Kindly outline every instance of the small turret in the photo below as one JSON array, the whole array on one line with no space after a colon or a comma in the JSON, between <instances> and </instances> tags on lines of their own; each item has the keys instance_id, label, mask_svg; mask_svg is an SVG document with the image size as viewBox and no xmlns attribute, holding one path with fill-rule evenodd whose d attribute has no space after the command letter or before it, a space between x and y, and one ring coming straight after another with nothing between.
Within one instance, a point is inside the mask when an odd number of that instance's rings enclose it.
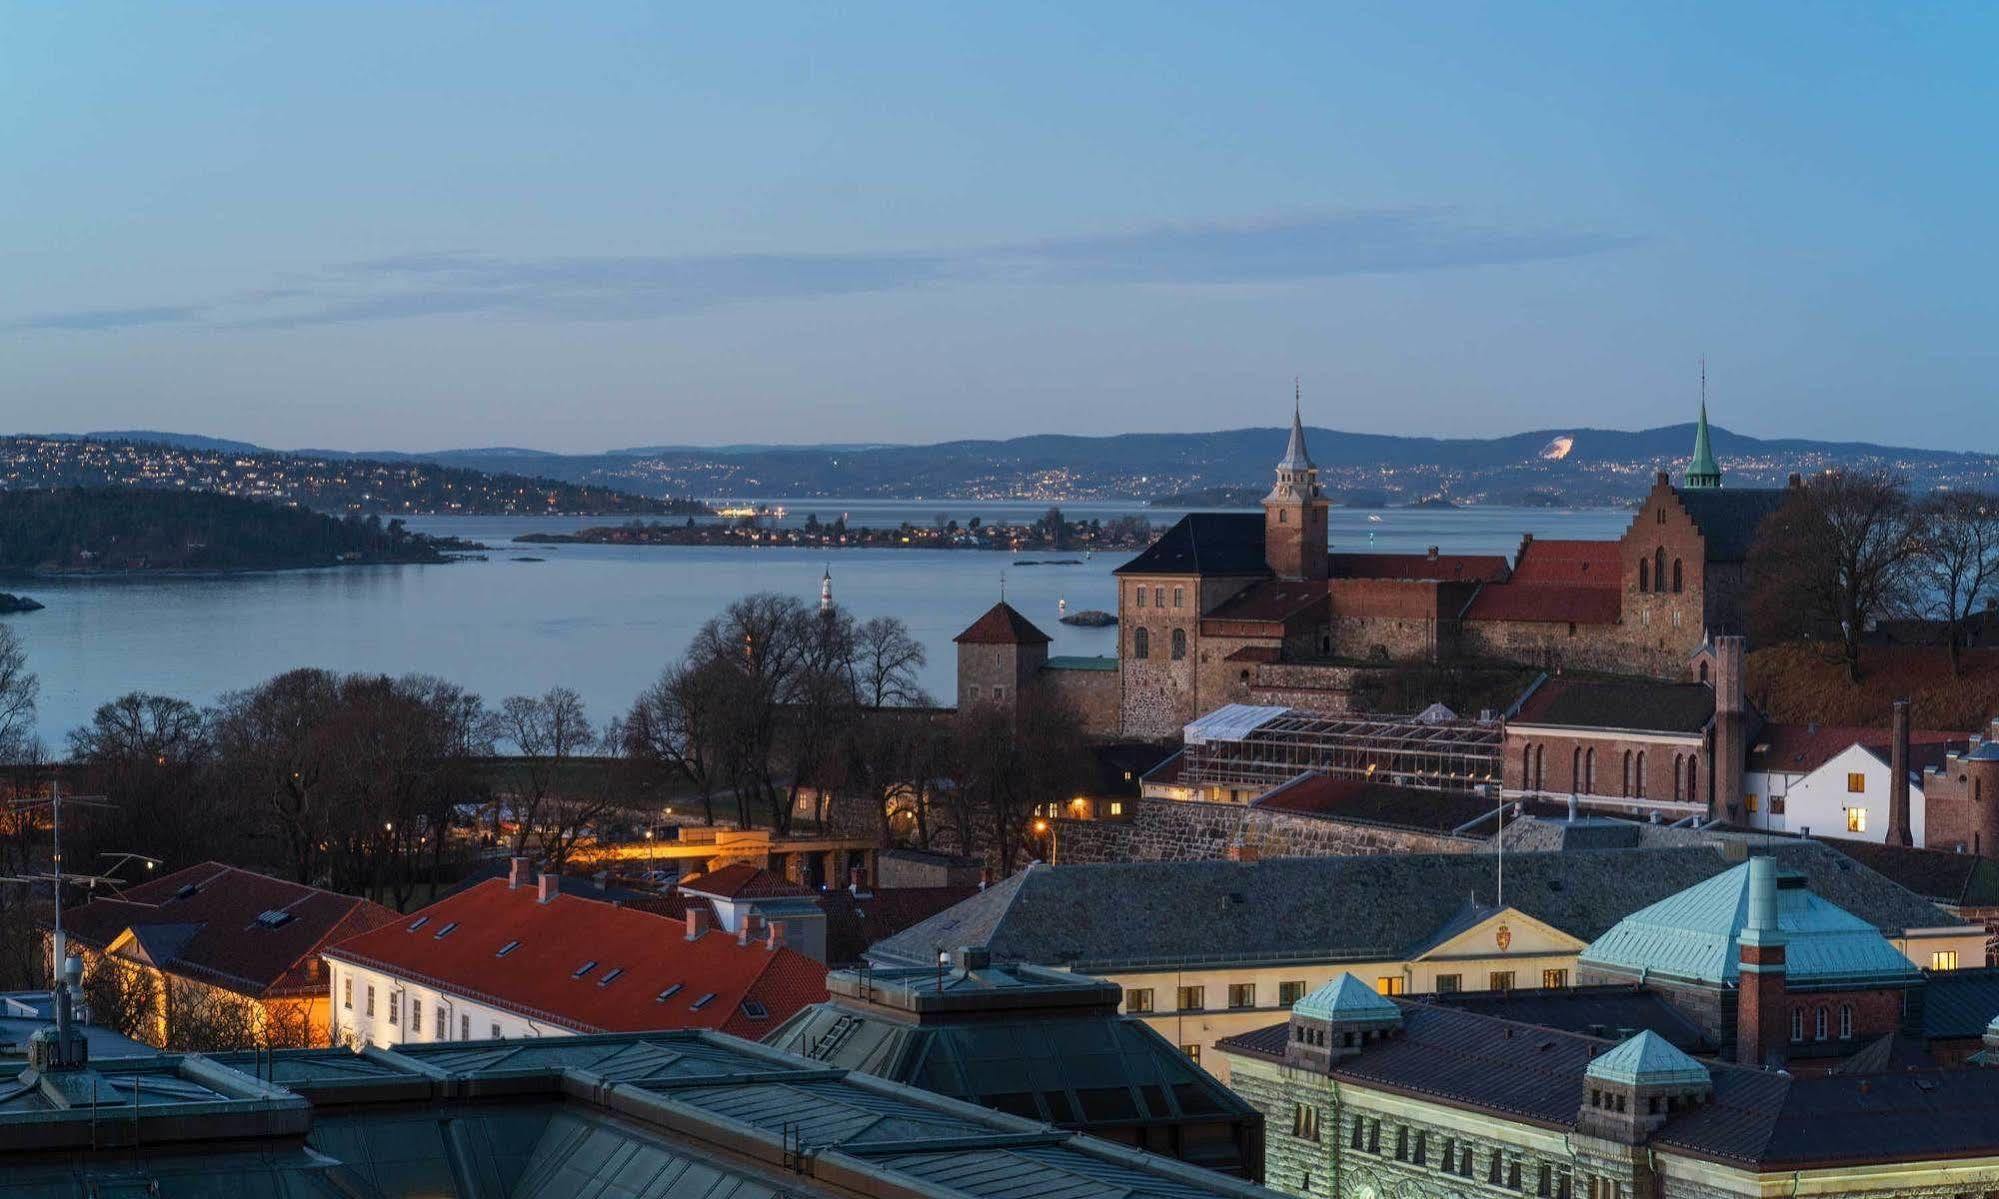
<instances>
[{"instance_id":1,"label":"small turret","mask_svg":"<svg viewBox=\"0 0 1999 1199\"><path fill-rule=\"evenodd\" d=\"M1357 1055L1366 1046L1401 1029L1401 1008L1350 973L1329 982L1293 1004L1285 1057L1288 1064L1324 1070L1335 1063Z\"/></svg>"},{"instance_id":2,"label":"small turret","mask_svg":"<svg viewBox=\"0 0 1999 1199\"><path fill-rule=\"evenodd\" d=\"M1585 1071L1586 1094L1580 1110L1579 1126L1585 1134L1627 1144L1641 1144L1673 1114L1706 1100L1712 1093L1712 1079L1708 1068L1647 1028L1590 1062Z\"/></svg>"}]
</instances>

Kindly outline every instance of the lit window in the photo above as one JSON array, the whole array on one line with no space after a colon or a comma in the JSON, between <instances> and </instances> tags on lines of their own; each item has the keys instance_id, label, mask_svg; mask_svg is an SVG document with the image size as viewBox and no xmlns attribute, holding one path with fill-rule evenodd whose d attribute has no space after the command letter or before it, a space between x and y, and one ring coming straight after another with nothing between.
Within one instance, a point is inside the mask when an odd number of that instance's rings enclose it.
<instances>
[{"instance_id":1,"label":"lit window","mask_svg":"<svg viewBox=\"0 0 1999 1199\"><path fill-rule=\"evenodd\" d=\"M1125 1008L1128 1013L1151 1013L1154 1009L1154 991L1150 988L1136 988L1125 991Z\"/></svg>"},{"instance_id":2,"label":"lit window","mask_svg":"<svg viewBox=\"0 0 1999 1199\"><path fill-rule=\"evenodd\" d=\"M1861 772L1849 772L1847 776L1847 793L1858 794L1865 792L1865 775Z\"/></svg>"},{"instance_id":3,"label":"lit window","mask_svg":"<svg viewBox=\"0 0 1999 1199\"><path fill-rule=\"evenodd\" d=\"M1489 990L1502 992L1514 990L1515 980L1514 971L1496 971L1489 974Z\"/></svg>"},{"instance_id":4,"label":"lit window","mask_svg":"<svg viewBox=\"0 0 1999 1199\"><path fill-rule=\"evenodd\" d=\"M1866 809L1861 807L1850 807L1846 809L1847 829L1850 833L1864 833L1866 829Z\"/></svg>"},{"instance_id":5,"label":"lit window","mask_svg":"<svg viewBox=\"0 0 1999 1199\"><path fill-rule=\"evenodd\" d=\"M1189 1059L1198 1064L1200 1060L1200 1046L1197 1044L1188 1044L1180 1046L1181 1050Z\"/></svg>"},{"instance_id":6,"label":"lit window","mask_svg":"<svg viewBox=\"0 0 1999 1199\"><path fill-rule=\"evenodd\" d=\"M1755 813L1760 810L1759 797L1753 793L1745 793L1745 804L1747 812L1751 813Z\"/></svg>"},{"instance_id":7,"label":"lit window","mask_svg":"<svg viewBox=\"0 0 1999 1199\"><path fill-rule=\"evenodd\" d=\"M1958 968L1958 959L1956 950L1938 950L1932 952L1930 966L1931 970L1954 970Z\"/></svg>"},{"instance_id":8,"label":"lit window","mask_svg":"<svg viewBox=\"0 0 1999 1199\"><path fill-rule=\"evenodd\" d=\"M1568 984L1568 977L1566 969L1549 969L1542 972L1542 987L1550 989L1566 988Z\"/></svg>"},{"instance_id":9,"label":"lit window","mask_svg":"<svg viewBox=\"0 0 1999 1199\"><path fill-rule=\"evenodd\" d=\"M1109 805L1109 815L1114 816L1121 816L1123 813L1123 806L1121 801L1111 801Z\"/></svg>"},{"instance_id":10,"label":"lit window","mask_svg":"<svg viewBox=\"0 0 1999 1199\"><path fill-rule=\"evenodd\" d=\"M1401 975L1388 975L1377 977L1377 992L1385 996L1395 996L1404 994L1405 980Z\"/></svg>"}]
</instances>

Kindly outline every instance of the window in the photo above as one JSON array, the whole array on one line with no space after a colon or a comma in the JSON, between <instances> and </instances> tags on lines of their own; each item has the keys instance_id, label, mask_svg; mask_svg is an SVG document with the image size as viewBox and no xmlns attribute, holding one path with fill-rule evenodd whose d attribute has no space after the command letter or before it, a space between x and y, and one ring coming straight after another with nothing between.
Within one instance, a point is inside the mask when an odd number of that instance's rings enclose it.
<instances>
[{"instance_id":1,"label":"window","mask_svg":"<svg viewBox=\"0 0 1999 1199\"><path fill-rule=\"evenodd\" d=\"M347 1010L353 1010L353 984L352 975L343 977L342 993L343 997L343 1008Z\"/></svg>"},{"instance_id":2,"label":"window","mask_svg":"<svg viewBox=\"0 0 1999 1199\"><path fill-rule=\"evenodd\" d=\"M698 1011L703 1009L716 998L716 993L704 993L690 1005L690 1011Z\"/></svg>"},{"instance_id":3,"label":"window","mask_svg":"<svg viewBox=\"0 0 1999 1199\"><path fill-rule=\"evenodd\" d=\"M1682 560L1675 558L1672 565L1672 591L1677 594L1683 591L1683 581Z\"/></svg>"},{"instance_id":4,"label":"window","mask_svg":"<svg viewBox=\"0 0 1999 1199\"><path fill-rule=\"evenodd\" d=\"M1135 606L1139 608L1143 608L1147 606L1147 588L1141 585L1135 589Z\"/></svg>"},{"instance_id":5,"label":"window","mask_svg":"<svg viewBox=\"0 0 1999 1199\"><path fill-rule=\"evenodd\" d=\"M1437 994L1451 994L1460 992L1462 988L1462 975L1454 973L1436 975L1434 989Z\"/></svg>"},{"instance_id":6,"label":"window","mask_svg":"<svg viewBox=\"0 0 1999 1199\"><path fill-rule=\"evenodd\" d=\"M1232 1009L1252 1008L1256 1006L1256 986L1252 984L1231 984L1228 988L1228 1007Z\"/></svg>"},{"instance_id":7,"label":"window","mask_svg":"<svg viewBox=\"0 0 1999 1199\"><path fill-rule=\"evenodd\" d=\"M1151 1013L1154 1009L1154 991L1150 988L1138 988L1125 991L1125 1010L1129 1013Z\"/></svg>"},{"instance_id":8,"label":"window","mask_svg":"<svg viewBox=\"0 0 1999 1199\"><path fill-rule=\"evenodd\" d=\"M408 926L406 931L413 933L425 925L429 921L430 917L426 916L421 916L416 919Z\"/></svg>"},{"instance_id":9,"label":"window","mask_svg":"<svg viewBox=\"0 0 1999 1199\"><path fill-rule=\"evenodd\" d=\"M1205 1009L1204 986L1179 986L1176 995L1178 1011L1199 1011Z\"/></svg>"},{"instance_id":10,"label":"window","mask_svg":"<svg viewBox=\"0 0 1999 1199\"><path fill-rule=\"evenodd\" d=\"M1364 1121L1356 1115L1352 1124L1349 1147L1354 1150L1362 1150L1364 1143Z\"/></svg>"},{"instance_id":11,"label":"window","mask_svg":"<svg viewBox=\"0 0 1999 1199\"><path fill-rule=\"evenodd\" d=\"M1683 760L1682 756L1676 754L1674 758L1673 771L1673 797L1676 802L1685 798L1683 791L1683 785L1686 776L1682 773Z\"/></svg>"},{"instance_id":12,"label":"window","mask_svg":"<svg viewBox=\"0 0 1999 1199\"><path fill-rule=\"evenodd\" d=\"M976 703L981 697L981 687L977 684L971 684L968 689L969 699Z\"/></svg>"},{"instance_id":13,"label":"window","mask_svg":"<svg viewBox=\"0 0 1999 1199\"><path fill-rule=\"evenodd\" d=\"M1821 1005L1814 1011L1814 1039L1820 1041L1827 1039L1828 1029L1827 1009Z\"/></svg>"},{"instance_id":14,"label":"window","mask_svg":"<svg viewBox=\"0 0 1999 1199\"><path fill-rule=\"evenodd\" d=\"M607 986L621 976L626 971L621 967L617 967L607 972L599 981L597 985L601 987Z\"/></svg>"},{"instance_id":15,"label":"window","mask_svg":"<svg viewBox=\"0 0 1999 1199\"><path fill-rule=\"evenodd\" d=\"M1851 1004L1842 1004L1839 1011L1839 1039L1844 1040L1850 1040L1853 1036L1853 1009Z\"/></svg>"},{"instance_id":16,"label":"window","mask_svg":"<svg viewBox=\"0 0 1999 1199\"><path fill-rule=\"evenodd\" d=\"M1292 1136L1302 1139L1316 1142L1320 1140L1319 1127L1319 1113L1317 1108L1309 1104L1299 1103L1294 1105L1294 1118Z\"/></svg>"},{"instance_id":17,"label":"window","mask_svg":"<svg viewBox=\"0 0 1999 1199\"><path fill-rule=\"evenodd\" d=\"M1786 798L1781 796L1771 796L1769 804L1770 815L1784 815L1786 811Z\"/></svg>"},{"instance_id":18,"label":"window","mask_svg":"<svg viewBox=\"0 0 1999 1199\"><path fill-rule=\"evenodd\" d=\"M1866 818L1867 810L1862 807L1847 807L1846 812L1847 831L1851 833L1864 833L1866 829Z\"/></svg>"},{"instance_id":19,"label":"window","mask_svg":"<svg viewBox=\"0 0 1999 1199\"><path fill-rule=\"evenodd\" d=\"M1288 510L1280 508L1277 513L1280 524L1288 524Z\"/></svg>"},{"instance_id":20,"label":"window","mask_svg":"<svg viewBox=\"0 0 1999 1199\"><path fill-rule=\"evenodd\" d=\"M409 1030L412 1036L420 1035L423 1027L423 1004L419 1001L412 1001L410 1009L410 1021Z\"/></svg>"},{"instance_id":21,"label":"window","mask_svg":"<svg viewBox=\"0 0 1999 1199\"><path fill-rule=\"evenodd\" d=\"M1641 593L1649 591L1649 563L1647 559L1641 558L1639 562L1638 579L1638 589Z\"/></svg>"},{"instance_id":22,"label":"window","mask_svg":"<svg viewBox=\"0 0 1999 1199\"><path fill-rule=\"evenodd\" d=\"M518 948L520 944L520 940L510 940L503 945L495 954L496 957L504 957L508 955Z\"/></svg>"},{"instance_id":23,"label":"window","mask_svg":"<svg viewBox=\"0 0 1999 1199\"><path fill-rule=\"evenodd\" d=\"M1165 588L1162 586L1156 586L1153 590L1153 603L1156 608L1165 608Z\"/></svg>"},{"instance_id":24,"label":"window","mask_svg":"<svg viewBox=\"0 0 1999 1199\"><path fill-rule=\"evenodd\" d=\"M1410 1130L1406 1125L1397 1127L1395 1141L1395 1156L1398 1161L1405 1161L1409 1160L1410 1142Z\"/></svg>"},{"instance_id":25,"label":"window","mask_svg":"<svg viewBox=\"0 0 1999 1199\"><path fill-rule=\"evenodd\" d=\"M1804 1019L1803 1010L1801 1006L1792 1008L1791 1015L1791 1023L1790 1040L1795 1043L1804 1041Z\"/></svg>"},{"instance_id":26,"label":"window","mask_svg":"<svg viewBox=\"0 0 1999 1199\"><path fill-rule=\"evenodd\" d=\"M1181 1051L1193 1062L1198 1064L1201 1056L1200 1052L1201 1048L1199 1044L1186 1044L1180 1046Z\"/></svg>"},{"instance_id":27,"label":"window","mask_svg":"<svg viewBox=\"0 0 1999 1199\"><path fill-rule=\"evenodd\" d=\"M1759 797L1753 793L1745 793L1745 803L1746 811L1750 813L1755 813L1760 810Z\"/></svg>"},{"instance_id":28,"label":"window","mask_svg":"<svg viewBox=\"0 0 1999 1199\"><path fill-rule=\"evenodd\" d=\"M1181 660L1185 658L1187 650L1187 641L1185 629L1175 628L1171 632L1171 660Z\"/></svg>"},{"instance_id":29,"label":"window","mask_svg":"<svg viewBox=\"0 0 1999 1199\"><path fill-rule=\"evenodd\" d=\"M1386 996L1398 996L1404 994L1405 980L1401 975L1386 975L1377 977L1377 990L1379 994Z\"/></svg>"},{"instance_id":30,"label":"window","mask_svg":"<svg viewBox=\"0 0 1999 1199\"><path fill-rule=\"evenodd\" d=\"M682 989L683 984L677 983L670 985L658 993L655 998L655 1002L664 1002L668 1000Z\"/></svg>"},{"instance_id":31,"label":"window","mask_svg":"<svg viewBox=\"0 0 1999 1199\"><path fill-rule=\"evenodd\" d=\"M1956 970L1958 963L1958 958L1956 950L1938 950L1931 953L1930 970Z\"/></svg>"},{"instance_id":32,"label":"window","mask_svg":"<svg viewBox=\"0 0 1999 1199\"><path fill-rule=\"evenodd\" d=\"M393 991L387 997L387 1022L392 1026L397 1025L399 1021L401 1002L401 994Z\"/></svg>"},{"instance_id":33,"label":"window","mask_svg":"<svg viewBox=\"0 0 1999 1199\"><path fill-rule=\"evenodd\" d=\"M599 963L595 960L587 960L572 972L572 979L580 979L586 975L595 968Z\"/></svg>"},{"instance_id":34,"label":"window","mask_svg":"<svg viewBox=\"0 0 1999 1199\"><path fill-rule=\"evenodd\" d=\"M1689 754L1686 763L1686 800L1691 803L1698 802L1699 798L1698 787L1698 755Z\"/></svg>"},{"instance_id":35,"label":"window","mask_svg":"<svg viewBox=\"0 0 1999 1199\"><path fill-rule=\"evenodd\" d=\"M1595 752L1593 746L1585 752L1582 790L1587 794L1593 794L1595 787Z\"/></svg>"},{"instance_id":36,"label":"window","mask_svg":"<svg viewBox=\"0 0 1999 1199\"><path fill-rule=\"evenodd\" d=\"M1663 547L1655 549L1653 569L1653 576L1655 589L1662 592L1666 589L1666 572L1665 559Z\"/></svg>"},{"instance_id":37,"label":"window","mask_svg":"<svg viewBox=\"0 0 1999 1199\"><path fill-rule=\"evenodd\" d=\"M1534 765L1534 790L1540 790L1545 788L1545 745L1535 746Z\"/></svg>"},{"instance_id":38,"label":"window","mask_svg":"<svg viewBox=\"0 0 1999 1199\"><path fill-rule=\"evenodd\" d=\"M1635 760L1633 797L1642 798L1646 795L1646 782L1645 777L1646 755L1642 750L1637 753Z\"/></svg>"},{"instance_id":39,"label":"window","mask_svg":"<svg viewBox=\"0 0 1999 1199\"><path fill-rule=\"evenodd\" d=\"M434 1027L439 1040L449 1040L449 1031L448 1014L444 1005L438 1004L435 1010L435 1018Z\"/></svg>"},{"instance_id":40,"label":"window","mask_svg":"<svg viewBox=\"0 0 1999 1199\"><path fill-rule=\"evenodd\" d=\"M461 1015L459 1025L459 1038L461 1041L470 1040L470 1015Z\"/></svg>"},{"instance_id":41,"label":"window","mask_svg":"<svg viewBox=\"0 0 1999 1199\"><path fill-rule=\"evenodd\" d=\"M366 987L364 1014L372 1018L376 1011L376 987L371 984Z\"/></svg>"},{"instance_id":42,"label":"window","mask_svg":"<svg viewBox=\"0 0 1999 1199\"><path fill-rule=\"evenodd\" d=\"M1492 991L1509 991L1515 988L1515 974L1511 971L1496 971L1490 973L1488 989Z\"/></svg>"},{"instance_id":43,"label":"window","mask_svg":"<svg viewBox=\"0 0 1999 1199\"><path fill-rule=\"evenodd\" d=\"M1547 969L1542 972L1542 987L1550 989L1566 988L1568 984L1568 975L1566 969Z\"/></svg>"},{"instance_id":44,"label":"window","mask_svg":"<svg viewBox=\"0 0 1999 1199\"><path fill-rule=\"evenodd\" d=\"M1177 609L1184 606L1184 588L1179 586L1174 586L1172 594L1172 606Z\"/></svg>"},{"instance_id":45,"label":"window","mask_svg":"<svg viewBox=\"0 0 1999 1199\"><path fill-rule=\"evenodd\" d=\"M458 927L458 922L454 921L444 924L434 935L434 939L442 939L448 935Z\"/></svg>"},{"instance_id":46,"label":"window","mask_svg":"<svg viewBox=\"0 0 1999 1199\"><path fill-rule=\"evenodd\" d=\"M490 1026L490 1039L497 1040L503 1039L501 1025L494 1021Z\"/></svg>"},{"instance_id":47,"label":"window","mask_svg":"<svg viewBox=\"0 0 1999 1199\"><path fill-rule=\"evenodd\" d=\"M1123 806L1122 801L1112 800L1109 804L1109 815L1114 817L1123 815Z\"/></svg>"},{"instance_id":48,"label":"window","mask_svg":"<svg viewBox=\"0 0 1999 1199\"><path fill-rule=\"evenodd\" d=\"M1622 761L1622 781L1619 795L1632 795L1632 753L1627 749L1623 754Z\"/></svg>"},{"instance_id":49,"label":"window","mask_svg":"<svg viewBox=\"0 0 1999 1199\"><path fill-rule=\"evenodd\" d=\"M1133 633L1133 656L1138 659L1145 659L1149 657L1149 630L1141 627L1135 629Z\"/></svg>"},{"instance_id":50,"label":"window","mask_svg":"<svg viewBox=\"0 0 1999 1199\"><path fill-rule=\"evenodd\" d=\"M1005 687L996 684L992 686L992 699L995 703L999 703L1003 701L1005 696Z\"/></svg>"},{"instance_id":51,"label":"window","mask_svg":"<svg viewBox=\"0 0 1999 1199\"><path fill-rule=\"evenodd\" d=\"M1305 983L1301 981L1284 981L1279 983L1279 1005L1287 1009L1302 999L1305 992Z\"/></svg>"},{"instance_id":52,"label":"window","mask_svg":"<svg viewBox=\"0 0 1999 1199\"><path fill-rule=\"evenodd\" d=\"M1861 772L1848 772L1846 791L1852 794L1861 794L1865 792L1865 775Z\"/></svg>"}]
</instances>

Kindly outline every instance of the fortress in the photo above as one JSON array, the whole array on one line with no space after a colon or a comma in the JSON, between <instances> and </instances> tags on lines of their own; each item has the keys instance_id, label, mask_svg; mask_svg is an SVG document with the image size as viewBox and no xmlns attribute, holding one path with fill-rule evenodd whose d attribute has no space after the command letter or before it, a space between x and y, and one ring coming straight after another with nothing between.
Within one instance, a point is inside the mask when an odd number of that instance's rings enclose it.
<instances>
[{"instance_id":1,"label":"fortress","mask_svg":"<svg viewBox=\"0 0 1999 1199\"><path fill-rule=\"evenodd\" d=\"M1116 660L1049 658L1047 635L1003 602L959 635L958 705L1016 704L1025 690L1041 687L1075 705L1093 735L1170 740L1193 718L1229 703L1269 704L1332 713L1345 712L1356 676L1399 663L1484 660L1675 679L1688 677L1698 650L1714 635L1742 632L1747 559L1758 527L1785 499L1784 489L1728 489L1714 457L1703 404L1691 461L1680 486L1660 471L1625 533L1616 540L1548 540L1525 536L1511 564L1501 555L1342 553L1329 544L1329 509L1297 410L1262 513L1189 513L1118 571L1119 654Z\"/></svg>"}]
</instances>

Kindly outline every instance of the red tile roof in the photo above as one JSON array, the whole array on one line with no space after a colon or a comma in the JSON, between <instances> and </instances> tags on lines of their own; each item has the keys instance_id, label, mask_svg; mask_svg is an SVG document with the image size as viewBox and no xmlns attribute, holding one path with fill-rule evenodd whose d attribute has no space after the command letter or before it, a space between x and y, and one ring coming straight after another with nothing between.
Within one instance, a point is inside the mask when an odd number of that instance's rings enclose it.
<instances>
[{"instance_id":1,"label":"red tile roof","mask_svg":"<svg viewBox=\"0 0 1999 1199\"><path fill-rule=\"evenodd\" d=\"M1877 727L1773 723L1764 725L1747 761L1750 770L1792 774L1808 773L1857 743L1887 760L1891 742L1891 730ZM1962 749L1968 744L1969 734L1934 730L1911 730L1911 768L1919 770L1926 765L1941 765L1946 752L1952 748Z\"/></svg>"},{"instance_id":2,"label":"red tile roof","mask_svg":"<svg viewBox=\"0 0 1999 1199\"><path fill-rule=\"evenodd\" d=\"M393 910L360 898L295 883L216 862L203 862L129 888L116 897L100 897L65 913L65 930L71 940L103 952L129 928L141 934L156 926L170 935L145 937L156 947L171 946L170 957L154 966L252 997L269 998L324 992L327 984L317 972L318 953L325 945L397 919ZM264 912L285 912L285 920L268 926L257 919Z\"/></svg>"},{"instance_id":3,"label":"red tile roof","mask_svg":"<svg viewBox=\"0 0 1999 1199\"><path fill-rule=\"evenodd\" d=\"M953 639L957 643L980 644L1048 644L1051 639L1030 621L1006 602L1000 601Z\"/></svg>"},{"instance_id":4,"label":"red tile roof","mask_svg":"<svg viewBox=\"0 0 1999 1199\"><path fill-rule=\"evenodd\" d=\"M492 880L327 949L327 957L384 972L580 1032L618 1032L700 1027L756 1039L801 1008L826 998L824 966L788 948L767 949L760 939L741 946L734 935L712 928L697 941L687 941L683 922L560 893L544 905L533 886L509 890L505 880ZM755 1019L744 1010L745 1001L761 1005L767 1015ZM503 958L498 951L511 940L520 944ZM574 973L590 960L596 964L579 978Z\"/></svg>"},{"instance_id":5,"label":"red tile roof","mask_svg":"<svg viewBox=\"0 0 1999 1199\"><path fill-rule=\"evenodd\" d=\"M1504 621L1566 623L1598 625L1617 624L1621 618L1621 590L1608 587L1510 582L1483 585L1464 610L1463 619L1473 621Z\"/></svg>"},{"instance_id":6,"label":"red tile roof","mask_svg":"<svg viewBox=\"0 0 1999 1199\"><path fill-rule=\"evenodd\" d=\"M1592 540L1543 540L1531 538L1524 540L1510 579L1515 583L1590 585L1614 588L1621 588L1621 548L1619 542Z\"/></svg>"},{"instance_id":7,"label":"red tile roof","mask_svg":"<svg viewBox=\"0 0 1999 1199\"><path fill-rule=\"evenodd\" d=\"M787 896L809 896L815 893L766 869L742 863L736 863L699 875L684 877L679 880L678 890L729 899L745 899Z\"/></svg>"},{"instance_id":8,"label":"red tile roof","mask_svg":"<svg viewBox=\"0 0 1999 1199\"><path fill-rule=\"evenodd\" d=\"M1331 576L1337 578L1425 581L1477 581L1494 582L1506 579L1509 573L1507 559L1501 555L1445 555L1370 553L1334 553L1330 555Z\"/></svg>"}]
</instances>

